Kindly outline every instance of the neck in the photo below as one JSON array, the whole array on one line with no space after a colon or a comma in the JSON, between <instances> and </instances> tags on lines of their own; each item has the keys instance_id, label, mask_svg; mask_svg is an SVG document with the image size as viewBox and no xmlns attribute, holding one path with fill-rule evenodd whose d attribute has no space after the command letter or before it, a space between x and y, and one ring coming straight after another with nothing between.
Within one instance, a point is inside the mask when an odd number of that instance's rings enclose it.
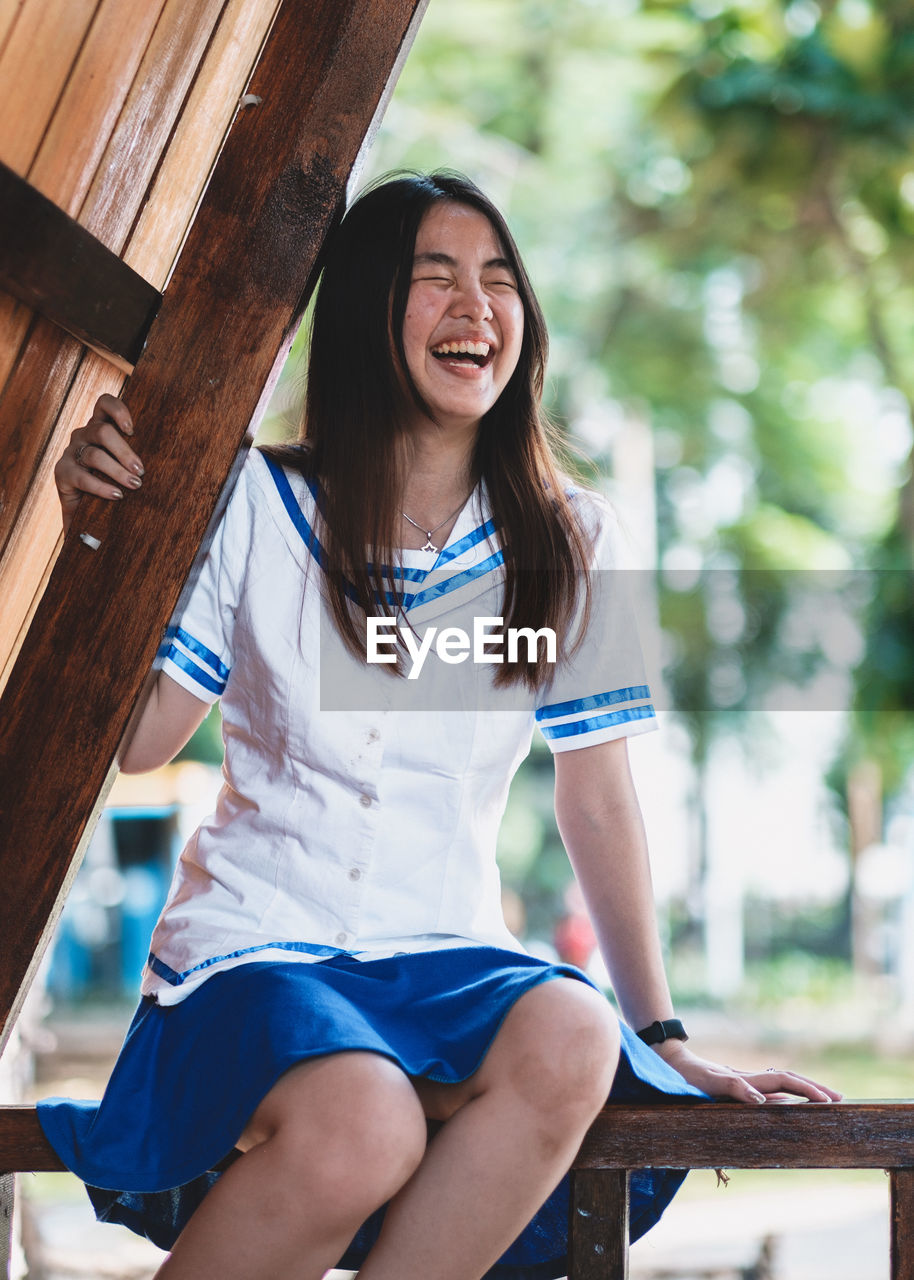
<instances>
[{"instance_id":1,"label":"neck","mask_svg":"<svg viewBox=\"0 0 914 1280\"><path fill-rule=\"evenodd\" d=\"M476 436L460 438L440 432L434 435L423 434L410 440L409 457L402 494L401 511L407 518L402 520L402 546L413 549L440 550L446 543L458 514L474 486L471 468L472 451Z\"/></svg>"},{"instance_id":2,"label":"neck","mask_svg":"<svg viewBox=\"0 0 914 1280\"><path fill-rule=\"evenodd\" d=\"M475 430L461 439L450 435L443 437L413 437L402 496L402 507L413 519L429 528L444 518L467 497L473 486L471 463L476 434Z\"/></svg>"}]
</instances>

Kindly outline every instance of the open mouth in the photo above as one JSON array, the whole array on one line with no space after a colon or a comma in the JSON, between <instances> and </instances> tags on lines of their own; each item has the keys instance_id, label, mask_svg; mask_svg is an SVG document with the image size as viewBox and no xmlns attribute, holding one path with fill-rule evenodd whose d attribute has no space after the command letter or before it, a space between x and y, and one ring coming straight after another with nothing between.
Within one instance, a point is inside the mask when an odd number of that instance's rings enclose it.
<instances>
[{"instance_id":1,"label":"open mouth","mask_svg":"<svg viewBox=\"0 0 914 1280\"><path fill-rule=\"evenodd\" d=\"M451 363L461 363L472 364L479 368L486 368L494 358L494 350L489 343L482 341L459 340L442 343L432 349L432 355L437 359Z\"/></svg>"}]
</instances>

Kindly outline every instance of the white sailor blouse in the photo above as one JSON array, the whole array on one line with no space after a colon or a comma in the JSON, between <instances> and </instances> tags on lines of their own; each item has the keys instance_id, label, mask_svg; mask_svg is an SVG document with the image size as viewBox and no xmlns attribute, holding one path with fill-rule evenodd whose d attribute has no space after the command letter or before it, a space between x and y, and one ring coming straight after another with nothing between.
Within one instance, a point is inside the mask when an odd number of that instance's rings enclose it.
<instances>
[{"instance_id":1,"label":"white sailor blouse","mask_svg":"<svg viewBox=\"0 0 914 1280\"><path fill-rule=\"evenodd\" d=\"M364 959L405 952L476 944L523 950L504 924L495 849L510 782L538 726L553 752L577 749L654 728L655 721L631 610L617 565L618 531L608 504L599 495L578 490L572 499L593 536L592 612L583 638L569 660L560 656L541 692L493 687L494 665L429 654L417 680L359 660L346 649L332 624L320 586L322 549L315 535L316 486L252 449L185 605L167 631L157 665L205 703L220 699L225 743L224 783L214 812L191 837L180 858L144 971L143 992L165 1005L179 1002L211 974L242 963L272 959L312 962L343 951ZM467 501L442 552L404 551L397 572L404 585L403 610L413 636L474 622L499 618L504 557L483 485Z\"/></svg>"}]
</instances>

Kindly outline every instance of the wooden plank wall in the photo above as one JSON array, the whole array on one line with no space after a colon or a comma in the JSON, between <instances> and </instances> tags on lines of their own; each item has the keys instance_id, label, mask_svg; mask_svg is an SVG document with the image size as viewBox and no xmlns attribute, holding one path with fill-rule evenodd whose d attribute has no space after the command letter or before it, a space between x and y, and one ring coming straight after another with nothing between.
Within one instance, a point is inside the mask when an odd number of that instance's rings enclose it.
<instances>
[{"instance_id":1,"label":"wooden plank wall","mask_svg":"<svg viewBox=\"0 0 914 1280\"><path fill-rule=\"evenodd\" d=\"M0 160L61 207L160 291L165 286L213 164L235 112L280 0L0 0L0 81L5 109L0 115ZM86 420L99 393L120 391L125 373L10 297L0 294L0 686L4 685L59 545L59 520L52 476L53 466L71 430Z\"/></svg>"},{"instance_id":2,"label":"wooden plank wall","mask_svg":"<svg viewBox=\"0 0 914 1280\"><path fill-rule=\"evenodd\" d=\"M256 105L238 115L225 141L125 393L150 466L143 488L130 505L87 500L58 558L0 702L0 984L0 1048L40 956L114 769L117 747L212 515L252 423L256 424L314 282L323 239L342 209L353 168L373 131L425 8L425 0L283 0L249 86ZM138 147L150 109L133 119ZM171 148L157 173L171 164Z\"/></svg>"}]
</instances>

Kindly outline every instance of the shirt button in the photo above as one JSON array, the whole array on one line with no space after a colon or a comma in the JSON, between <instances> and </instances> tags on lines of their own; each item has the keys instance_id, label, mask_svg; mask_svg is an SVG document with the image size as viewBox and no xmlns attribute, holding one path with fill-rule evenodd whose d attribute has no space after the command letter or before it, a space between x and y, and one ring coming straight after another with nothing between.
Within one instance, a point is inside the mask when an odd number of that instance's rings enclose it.
<instances>
[{"instance_id":1,"label":"shirt button","mask_svg":"<svg viewBox=\"0 0 914 1280\"><path fill-rule=\"evenodd\" d=\"M336 944L342 946L346 943L348 939L348 935L344 932L339 932L336 936L335 940Z\"/></svg>"},{"instance_id":2,"label":"shirt button","mask_svg":"<svg viewBox=\"0 0 914 1280\"><path fill-rule=\"evenodd\" d=\"M371 806L372 802L371 797L368 795L363 793L359 798L359 803L363 808L367 808Z\"/></svg>"},{"instance_id":3,"label":"shirt button","mask_svg":"<svg viewBox=\"0 0 914 1280\"><path fill-rule=\"evenodd\" d=\"M377 741L380 736L380 731L376 728L371 728L367 734L367 740L372 743Z\"/></svg>"},{"instance_id":4,"label":"shirt button","mask_svg":"<svg viewBox=\"0 0 914 1280\"><path fill-rule=\"evenodd\" d=\"M360 868L354 867L350 869L348 874L350 881L356 881L360 880L362 874Z\"/></svg>"}]
</instances>

